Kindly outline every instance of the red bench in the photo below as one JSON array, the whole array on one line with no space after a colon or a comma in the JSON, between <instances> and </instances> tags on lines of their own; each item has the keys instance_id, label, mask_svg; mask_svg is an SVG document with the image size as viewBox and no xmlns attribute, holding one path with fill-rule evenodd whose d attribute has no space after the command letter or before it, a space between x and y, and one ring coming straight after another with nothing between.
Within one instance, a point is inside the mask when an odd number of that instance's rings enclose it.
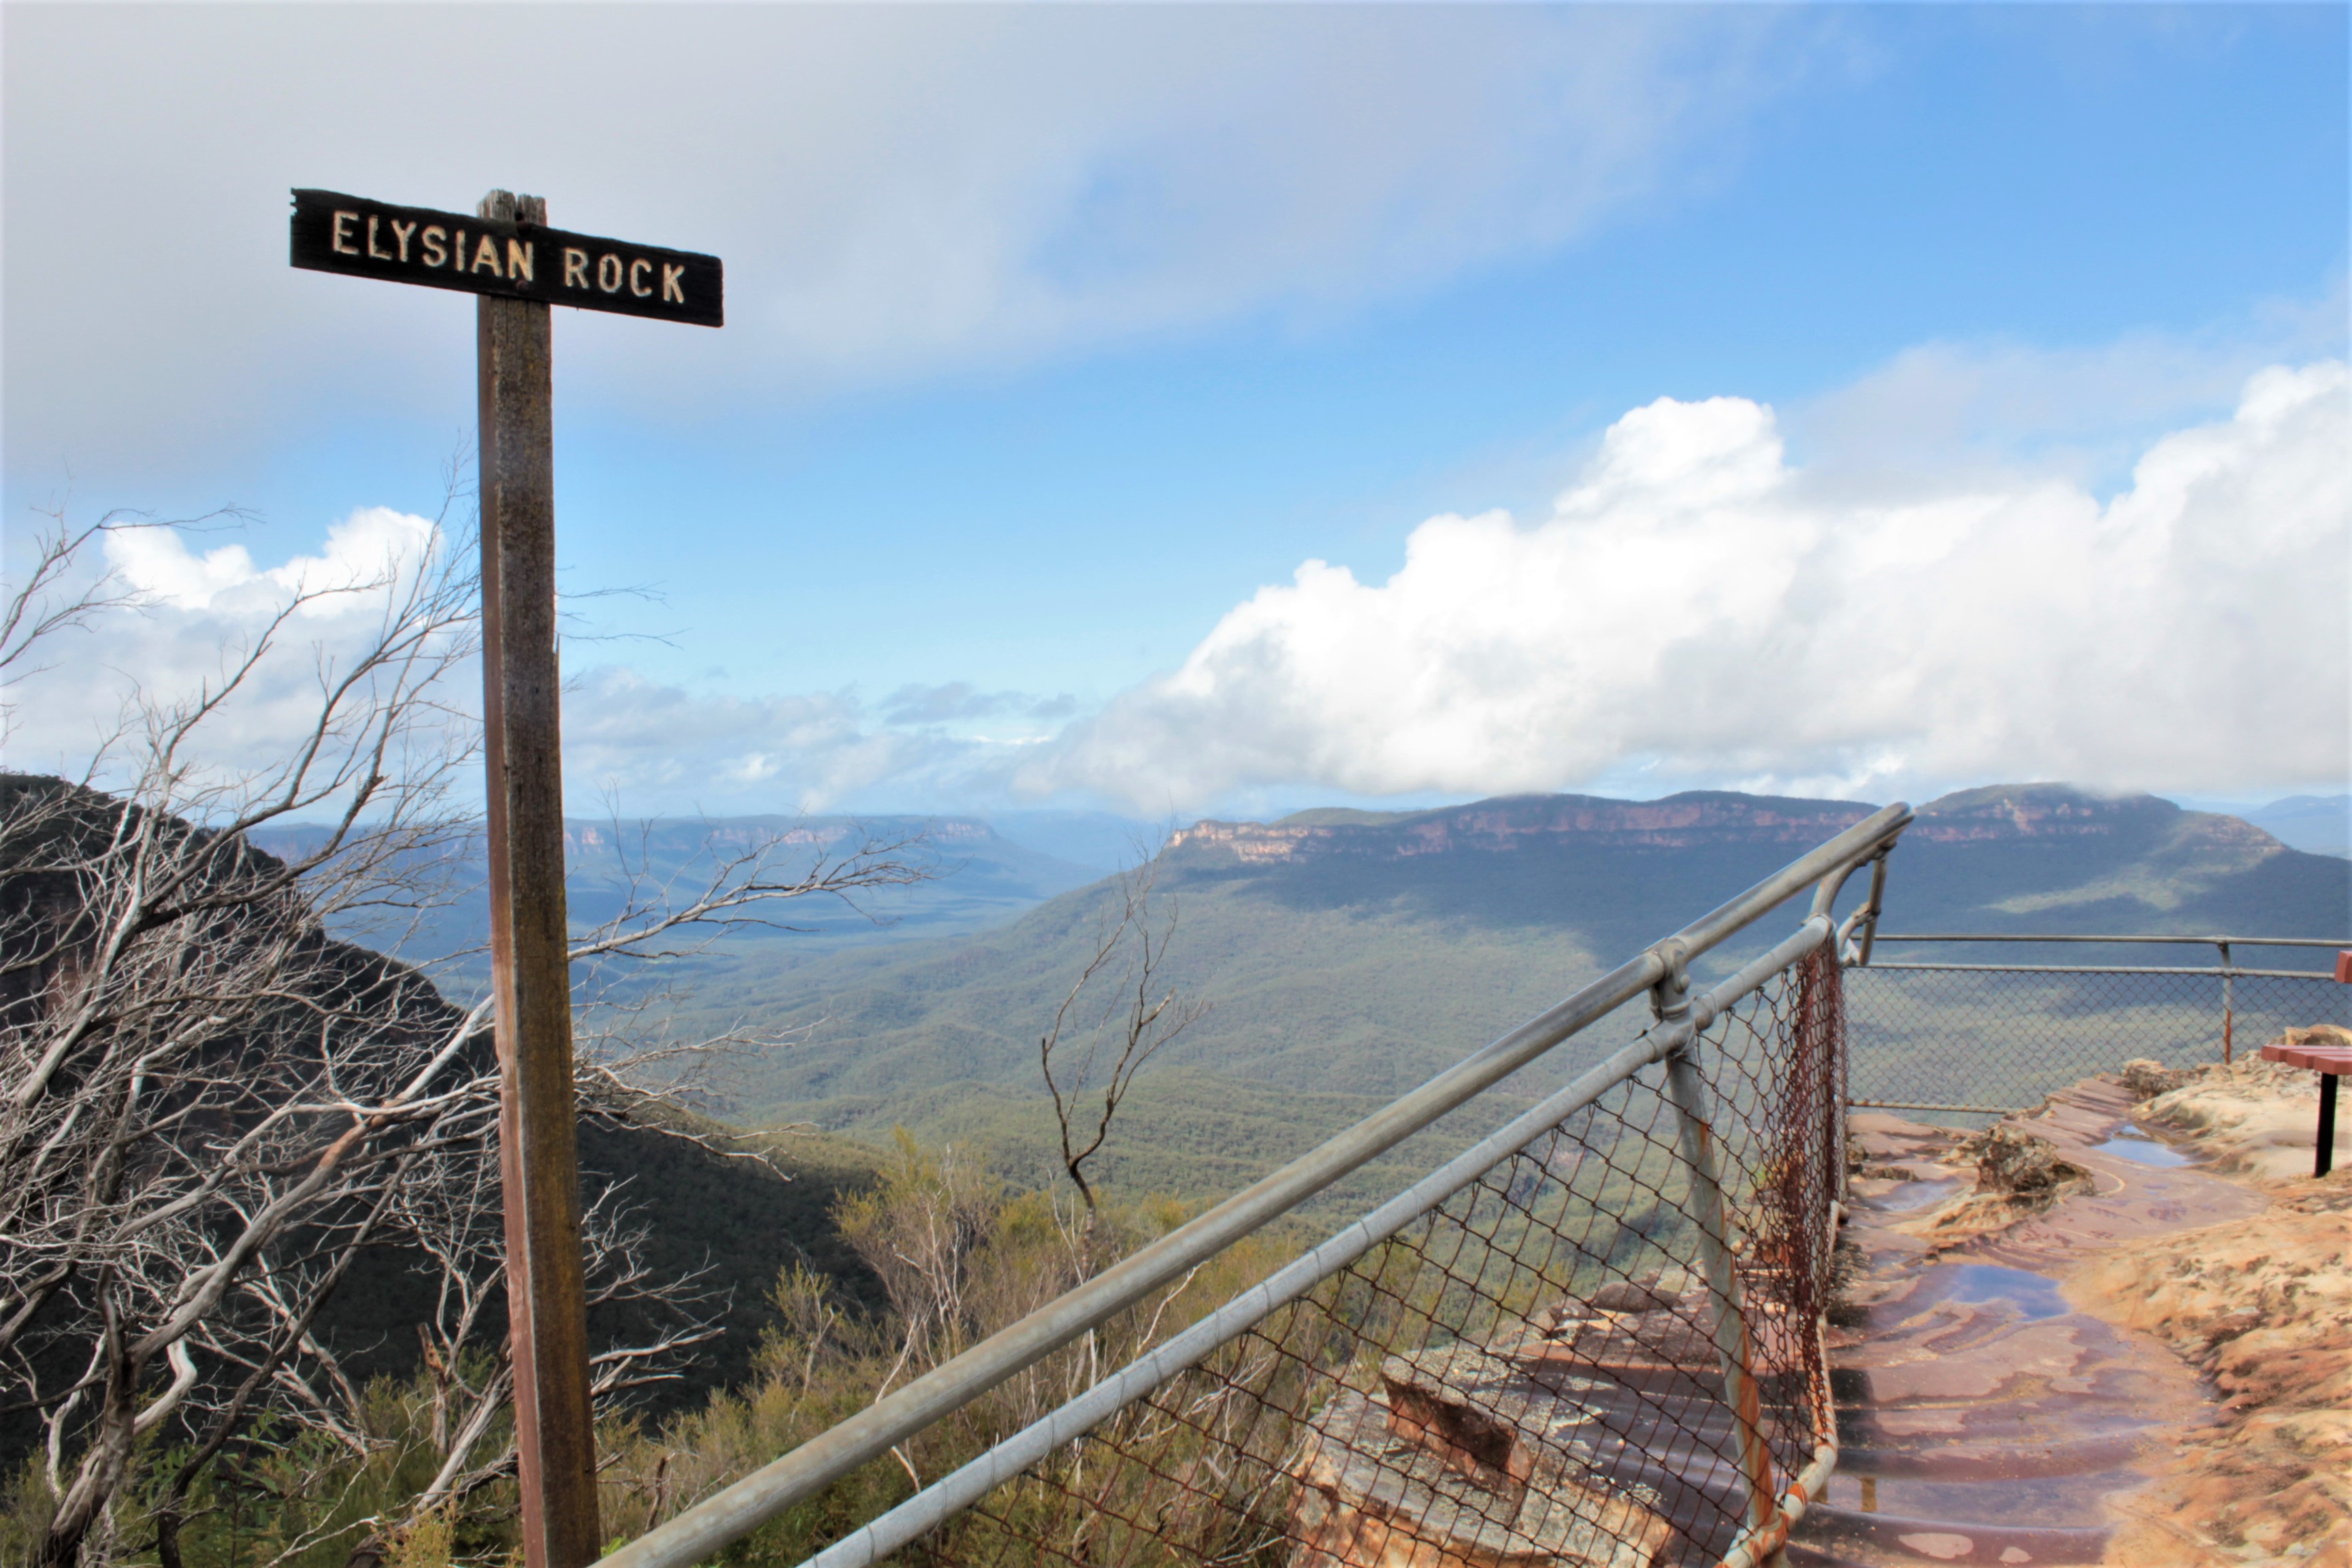
<instances>
[{"instance_id":1,"label":"red bench","mask_svg":"<svg viewBox=\"0 0 2352 1568\"><path fill-rule=\"evenodd\" d=\"M2319 1073L2320 1099L2315 1143L2315 1175L2326 1176L2331 1171L2336 1123L2338 1078L2352 1073L2352 1047L2291 1044L2282 1041L2264 1046L2262 1051L2263 1058Z\"/></svg>"}]
</instances>

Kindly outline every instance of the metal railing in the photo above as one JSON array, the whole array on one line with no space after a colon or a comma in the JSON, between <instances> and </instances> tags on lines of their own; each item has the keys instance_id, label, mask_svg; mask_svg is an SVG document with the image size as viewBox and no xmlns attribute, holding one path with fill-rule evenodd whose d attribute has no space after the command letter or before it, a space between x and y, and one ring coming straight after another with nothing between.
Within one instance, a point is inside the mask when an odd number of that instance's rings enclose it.
<instances>
[{"instance_id":1,"label":"metal railing","mask_svg":"<svg viewBox=\"0 0 2352 1568\"><path fill-rule=\"evenodd\" d=\"M809 1568L857 1568L896 1552L937 1561L1163 1564L1281 1560L1339 1568L1402 1545L1446 1560L1529 1552L1571 1562L1756 1564L1776 1551L1836 1463L1835 1427L1822 1335L1843 1150L1844 1020L1840 963L1874 921L1887 853L1912 816L1900 805L1879 812L1373 1115L1043 1308L606 1556L598 1568L687 1568L820 1493L1119 1316L1160 1301L1225 1248L1638 998L1650 1002L1648 1023L1616 1053L1324 1242L818 1553ZM1689 963L1810 888L1812 909L1792 934L1727 978L1694 994ZM1832 915L1839 887L1863 865L1874 867L1870 898L1841 927Z\"/></svg>"},{"instance_id":2,"label":"metal railing","mask_svg":"<svg viewBox=\"0 0 2352 1568\"><path fill-rule=\"evenodd\" d=\"M2342 950L2352 941L2225 935L1880 932L1856 954L1861 963L1846 977L1855 1037L1852 1104L1858 1108L1967 1116L2002 1115L2031 1108L2042 1095L2134 1058L2152 1058L2175 1068L2232 1060L2242 1054L2240 1037L2254 1047L2290 1026L2352 1022L2352 989L2336 984L2330 971L2242 965L2237 958L2247 950ZM1989 945L2015 950L2066 945L2212 948L2217 963L2186 965L2042 962L1885 961L1872 950L1882 943Z\"/></svg>"}]
</instances>

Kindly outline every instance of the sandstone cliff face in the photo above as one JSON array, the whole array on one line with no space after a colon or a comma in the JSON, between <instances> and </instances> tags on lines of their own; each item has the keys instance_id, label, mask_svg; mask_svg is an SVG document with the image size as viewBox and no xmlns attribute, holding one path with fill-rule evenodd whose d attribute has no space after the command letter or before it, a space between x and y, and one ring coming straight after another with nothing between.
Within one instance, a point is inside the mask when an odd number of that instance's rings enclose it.
<instances>
[{"instance_id":1,"label":"sandstone cliff face","mask_svg":"<svg viewBox=\"0 0 2352 1568\"><path fill-rule=\"evenodd\" d=\"M2169 803L2144 795L2109 798L2059 784L1990 786L1942 797L1920 807L1918 823L1907 833L1938 843L2111 837L2124 831L2158 829L2186 814Z\"/></svg>"},{"instance_id":2,"label":"sandstone cliff face","mask_svg":"<svg viewBox=\"0 0 2352 1568\"><path fill-rule=\"evenodd\" d=\"M1258 865L1339 857L1392 860L1449 853L1509 853L1549 845L1576 844L1607 847L1685 848L1735 843L1810 847L1863 819L1876 807L1860 803L1692 792L1643 803L1571 795L1505 797L1419 813L1310 811L1266 824L1205 820L1171 837L1169 847L1194 862ZM1993 786L1954 794L1921 806L1906 843L1986 845L2053 840L2127 840L2248 864L2285 849L2273 837L2237 818L2188 812L2152 796L2104 796L2057 784Z\"/></svg>"},{"instance_id":3,"label":"sandstone cliff face","mask_svg":"<svg viewBox=\"0 0 2352 1568\"><path fill-rule=\"evenodd\" d=\"M1255 864L1342 856L1392 859L1458 852L1507 853L1569 839L1611 847L1683 848L1718 843L1782 843L1807 848L1863 819L1874 808L1856 803L1781 799L1700 792L1645 803L1573 795L1506 797L1418 814L1314 812L1268 824L1204 821L1171 837L1170 847L1192 858Z\"/></svg>"}]
</instances>

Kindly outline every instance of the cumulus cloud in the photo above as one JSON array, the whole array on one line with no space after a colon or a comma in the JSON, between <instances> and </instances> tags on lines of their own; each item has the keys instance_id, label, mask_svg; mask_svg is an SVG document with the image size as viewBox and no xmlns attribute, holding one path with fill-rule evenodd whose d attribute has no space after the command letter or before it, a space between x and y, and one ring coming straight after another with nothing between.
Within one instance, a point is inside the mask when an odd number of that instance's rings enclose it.
<instances>
[{"instance_id":1,"label":"cumulus cloud","mask_svg":"<svg viewBox=\"0 0 2352 1568\"><path fill-rule=\"evenodd\" d=\"M280 604L296 605L296 614L307 619L330 619L379 609L403 574L413 571L433 549L439 531L434 521L381 507L361 508L330 527L324 549L317 555L294 557L277 567L259 569L243 542L231 542L200 552L190 546L190 533L166 527L124 529L107 534L102 544L106 563L130 588L151 605L179 611L239 613L266 612Z\"/></svg>"},{"instance_id":2,"label":"cumulus cloud","mask_svg":"<svg viewBox=\"0 0 2352 1568\"><path fill-rule=\"evenodd\" d=\"M1618 420L1578 483L1532 526L1501 513L1432 518L1412 532L1402 569L1378 584L1319 560L1229 612L1175 672L1125 693L1024 768L1028 789L1085 788L1141 803L1195 803L1282 783L1363 795L1558 789L1643 767L1654 778L1866 795L1903 781L2041 777L2199 789L2345 778L2352 741L2344 606L2352 600L2352 486L2346 365L2327 361L2252 374L2231 417L2168 434L2144 447L2126 487L2105 500L2066 477L1970 486L1933 479L1857 501L1846 474L1791 464L1773 410L1740 398L1655 402Z\"/></svg>"},{"instance_id":3,"label":"cumulus cloud","mask_svg":"<svg viewBox=\"0 0 2352 1568\"><path fill-rule=\"evenodd\" d=\"M1282 795L1436 796L1581 787L1648 792L1701 784L1875 797L2001 778L2201 791L2341 784L2352 763L2352 376L2330 360L2263 369L2243 383L2233 413L2145 441L2125 483L2104 495L2071 475L1925 465L1910 476L1852 452L1795 462L1774 410L1741 397L1657 401L1621 417L1546 518L1440 515L1412 531L1402 567L1381 583L1319 560L1229 611L1178 668L1071 721L1070 700L949 681L866 700L856 691L760 696L667 684L616 663L576 668L564 707L567 779L579 810L610 789L627 811L958 810L1062 794L1123 801L1154 815ZM244 542L158 530L113 535L108 563L148 599L11 694L10 766L79 765L130 688L182 695L297 594L329 589L221 731L224 764L265 761L303 719L319 661L368 632L386 574L411 572L441 544L430 520L366 508L335 523L319 550L264 567ZM475 675L458 671L448 695L469 705Z\"/></svg>"},{"instance_id":4,"label":"cumulus cloud","mask_svg":"<svg viewBox=\"0 0 2352 1568\"><path fill-rule=\"evenodd\" d=\"M107 573L133 605L89 626L58 633L34 661L41 668L9 685L5 738L6 766L79 773L88 767L140 700L168 704L223 690L233 668L254 649L259 659L206 725L204 766L257 769L281 759L316 718L321 680L373 642L389 607L438 565L449 542L434 520L382 507L360 508L330 526L320 550L267 567L257 564L247 542L224 536L231 525L123 525L103 535L101 558L81 562L85 574ZM478 687L458 676L449 695L462 706Z\"/></svg>"}]
</instances>

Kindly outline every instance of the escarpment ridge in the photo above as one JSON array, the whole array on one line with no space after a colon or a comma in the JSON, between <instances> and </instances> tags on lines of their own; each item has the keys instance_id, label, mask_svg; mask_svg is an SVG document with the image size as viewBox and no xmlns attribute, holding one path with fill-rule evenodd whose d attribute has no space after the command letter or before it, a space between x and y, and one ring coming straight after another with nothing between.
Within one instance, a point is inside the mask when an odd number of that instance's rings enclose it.
<instances>
[{"instance_id":1,"label":"escarpment ridge","mask_svg":"<svg viewBox=\"0 0 2352 1568\"><path fill-rule=\"evenodd\" d=\"M1171 836L1168 848L1184 862L1255 865L1344 856L1392 859L1451 853L1507 853L1539 847L1688 849L1727 845L1811 846L1862 820L1876 808L1874 804L1694 790L1646 802L1569 794L1507 796L1418 812L1381 813L1329 808L1301 812L1266 823L1203 820ZM2069 840L2145 847L2160 840L2175 850L2202 850L2245 863L2289 851L2277 838L2241 818L2191 811L2147 795L2105 795L2063 784L1996 785L1957 793L1923 805L1906 844L2046 844Z\"/></svg>"}]
</instances>

